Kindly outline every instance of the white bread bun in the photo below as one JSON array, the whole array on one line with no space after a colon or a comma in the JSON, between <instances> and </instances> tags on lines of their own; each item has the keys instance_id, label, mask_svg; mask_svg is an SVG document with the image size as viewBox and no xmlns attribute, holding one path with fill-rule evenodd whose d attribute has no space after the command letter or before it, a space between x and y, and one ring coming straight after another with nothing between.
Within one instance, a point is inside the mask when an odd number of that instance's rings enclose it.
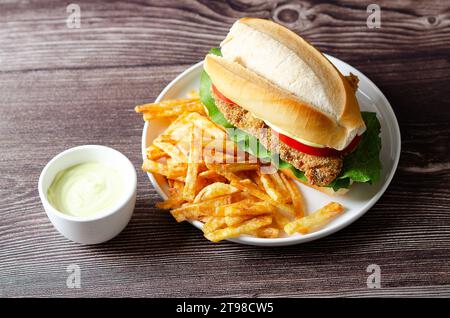
<instances>
[{"instance_id":1,"label":"white bread bun","mask_svg":"<svg viewBox=\"0 0 450 318\"><path fill-rule=\"evenodd\" d=\"M204 66L213 83L223 95L274 127L279 127L292 136L313 143L340 150L348 146L355 136L363 133L365 129L353 86L321 53L306 41L291 31L271 21L261 19L245 18L235 22L226 38L221 44L223 57L207 55Z\"/></svg>"}]
</instances>

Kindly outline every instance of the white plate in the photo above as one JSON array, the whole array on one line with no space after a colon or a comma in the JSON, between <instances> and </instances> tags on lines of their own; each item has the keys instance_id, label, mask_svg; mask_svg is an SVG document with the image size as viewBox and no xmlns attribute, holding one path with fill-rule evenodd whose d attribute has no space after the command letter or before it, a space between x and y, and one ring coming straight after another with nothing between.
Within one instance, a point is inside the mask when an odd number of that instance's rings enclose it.
<instances>
[{"instance_id":1,"label":"white plate","mask_svg":"<svg viewBox=\"0 0 450 318\"><path fill-rule=\"evenodd\" d=\"M242 236L229 240L238 243L262 246L284 246L307 242L327 236L347 226L359 218L375 204L386 190L396 170L399 159L401 146L401 140L399 128L395 115L388 101L378 87L363 74L348 64L336 58L327 55L328 59L345 75L351 72L359 77L359 87L357 95L361 110L376 112L381 124L381 130L382 146L381 153L382 171L380 181L373 185L363 184L354 184L349 192L344 196L331 197L311 188L299 183L302 192L304 196L307 211L313 211L333 200L341 203L346 209L344 213L333 221L318 231L304 235L297 234L292 236L273 239L256 238L248 236ZM203 62L199 62L189 68L172 81L161 93L156 100L156 102L167 99L186 97L188 92L199 89L199 83ZM144 127L142 139L142 157L146 158L145 149L169 124L162 120L155 120L150 123L146 122ZM167 184L163 177L149 173L148 177L158 193L165 199L166 198ZM192 224L198 228L202 226L201 222L193 221Z\"/></svg>"}]
</instances>

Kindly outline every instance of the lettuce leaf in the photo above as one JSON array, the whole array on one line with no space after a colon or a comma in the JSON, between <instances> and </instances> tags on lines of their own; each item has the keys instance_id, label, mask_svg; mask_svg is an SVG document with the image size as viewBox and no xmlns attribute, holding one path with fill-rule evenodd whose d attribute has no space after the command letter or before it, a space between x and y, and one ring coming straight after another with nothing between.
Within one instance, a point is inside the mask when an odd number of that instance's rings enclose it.
<instances>
[{"instance_id":1,"label":"lettuce leaf","mask_svg":"<svg viewBox=\"0 0 450 318\"><path fill-rule=\"evenodd\" d=\"M372 112L361 112L362 116L367 128L366 132L362 136L361 140L358 145L355 151L344 157L343 169L338 179L343 179L348 178L356 182L366 182L371 184L379 180L382 166L379 159L379 155L381 148L381 137L379 136L381 127L380 123L377 118L376 113Z\"/></svg>"},{"instance_id":2,"label":"lettuce leaf","mask_svg":"<svg viewBox=\"0 0 450 318\"><path fill-rule=\"evenodd\" d=\"M219 110L216 106L213 98L211 92L211 80L208 74L203 70L201 75L200 82L200 97L201 101L206 107L208 111L208 114L212 121L226 128L234 128L234 126L226 120L224 116ZM220 48L213 48L208 53L212 54L221 56Z\"/></svg>"},{"instance_id":3,"label":"lettuce leaf","mask_svg":"<svg viewBox=\"0 0 450 318\"><path fill-rule=\"evenodd\" d=\"M344 157L343 168L340 174L332 183L326 186L337 192L340 188L349 188L352 182L359 182L372 184L380 179L381 163L379 159L379 154L381 149L380 124L374 112L361 112L367 129L357 147L352 153ZM237 144L240 150L247 152L265 162L271 162L278 163L279 169L290 169L297 178L303 181L308 181L304 173L289 163L281 159L278 154L273 154L262 145L257 138L235 127L225 119L224 115L218 109L211 94L211 79L204 70L201 75L200 84L200 98L202 102L206 107L210 118L216 123L226 128L232 128L227 130L229 137ZM212 48L209 53L221 56L220 48Z\"/></svg>"}]
</instances>

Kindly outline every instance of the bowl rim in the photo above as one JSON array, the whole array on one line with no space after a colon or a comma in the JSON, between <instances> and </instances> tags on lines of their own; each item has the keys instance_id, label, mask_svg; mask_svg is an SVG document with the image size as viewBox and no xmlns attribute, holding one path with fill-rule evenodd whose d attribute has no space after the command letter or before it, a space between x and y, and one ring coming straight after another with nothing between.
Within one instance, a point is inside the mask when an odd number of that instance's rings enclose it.
<instances>
[{"instance_id":1,"label":"bowl rim","mask_svg":"<svg viewBox=\"0 0 450 318\"><path fill-rule=\"evenodd\" d=\"M126 156L117 150L107 146L90 144L88 145L76 146L65 150L54 156L46 165L41 172L38 183L38 189L40 198L45 208L46 212L54 214L60 218L70 221L83 223L84 222L91 222L106 218L122 210L134 196L136 194L137 186L137 174L134 166ZM131 186L125 189L123 196L119 201L109 208L100 213L89 216L74 216L63 213L55 208L53 206L48 200L43 188L44 178L53 164L58 160L74 152L87 150L87 149L99 152L107 152L112 153L124 160L125 164L121 169L122 170L126 169L127 173L127 178L130 173L131 182Z\"/></svg>"},{"instance_id":2,"label":"bowl rim","mask_svg":"<svg viewBox=\"0 0 450 318\"><path fill-rule=\"evenodd\" d=\"M342 223L330 227L326 226L316 231L304 235L296 234L290 236L277 238L260 238L244 235L234 238L226 239L229 241L242 244L261 246L285 246L304 243L328 236L348 226L360 218L378 201L388 188L397 170L401 152L401 136L399 124L394 111L391 105L383 93L367 76L357 69L345 62L328 54L324 54L334 66L336 61L343 64L356 72L357 76L364 79L368 86L379 94L382 103L388 106L386 108L395 125L392 130L394 135L393 138L397 140L397 146L394 150L395 156L391 170L380 190L363 206L358 214ZM160 102L166 94L177 82L190 73L203 65L203 60L189 67L173 79L161 92L154 102ZM141 146L143 161L146 157L146 146L147 132L150 126L148 122L145 122L142 135ZM159 185L153 174L146 172L149 178L156 191L163 199L167 199L167 196ZM203 223L196 221L188 221L194 226L201 229Z\"/></svg>"}]
</instances>

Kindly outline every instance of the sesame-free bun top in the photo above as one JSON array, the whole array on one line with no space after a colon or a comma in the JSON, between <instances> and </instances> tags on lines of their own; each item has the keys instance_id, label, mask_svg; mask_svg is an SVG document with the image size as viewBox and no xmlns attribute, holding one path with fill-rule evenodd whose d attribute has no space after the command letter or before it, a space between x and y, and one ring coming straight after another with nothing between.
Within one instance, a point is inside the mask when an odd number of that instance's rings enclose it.
<instances>
[{"instance_id":1,"label":"sesame-free bun top","mask_svg":"<svg viewBox=\"0 0 450 318\"><path fill-rule=\"evenodd\" d=\"M226 38L221 44L222 57L209 54L205 59L204 67L216 88L226 97L264 121L272 127L278 127L291 136L302 140L340 150L348 146L356 135L360 135L366 130L355 94L355 88L328 60L323 54L298 35L282 26L268 20L249 18L244 18L235 22Z\"/></svg>"}]
</instances>

